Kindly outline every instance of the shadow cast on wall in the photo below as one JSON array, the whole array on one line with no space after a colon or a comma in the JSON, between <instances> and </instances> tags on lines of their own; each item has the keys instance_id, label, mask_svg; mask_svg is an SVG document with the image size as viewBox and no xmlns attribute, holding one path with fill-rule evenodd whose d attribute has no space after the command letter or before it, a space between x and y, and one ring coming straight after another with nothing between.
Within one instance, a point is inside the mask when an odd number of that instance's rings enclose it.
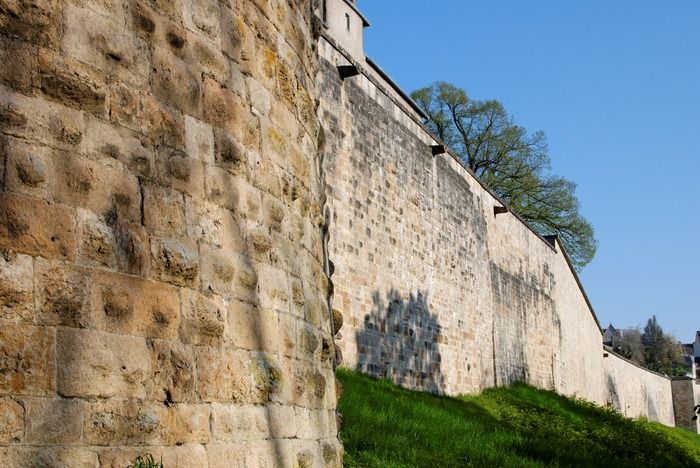
<instances>
[{"instance_id":1,"label":"shadow cast on wall","mask_svg":"<svg viewBox=\"0 0 700 468\"><path fill-rule=\"evenodd\" d=\"M441 329L436 315L431 314L427 300L427 293L418 291L405 297L393 288L383 298L379 290L373 293L373 308L365 317L361 328L356 335L358 350L357 370L374 377L385 378L405 387L436 393L443 393L443 377L441 371L441 357L439 349L441 338Z\"/></svg>"}]
</instances>

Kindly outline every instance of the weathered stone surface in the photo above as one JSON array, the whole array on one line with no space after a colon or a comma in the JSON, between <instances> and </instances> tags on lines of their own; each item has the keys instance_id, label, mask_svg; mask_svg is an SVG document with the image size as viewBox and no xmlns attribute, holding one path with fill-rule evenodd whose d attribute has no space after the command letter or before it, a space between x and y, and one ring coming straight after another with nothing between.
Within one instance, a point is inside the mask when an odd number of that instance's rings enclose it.
<instances>
[{"instance_id":1,"label":"weathered stone surface","mask_svg":"<svg viewBox=\"0 0 700 468\"><path fill-rule=\"evenodd\" d=\"M18 401L10 397L0 397L0 444L6 444L19 443L24 441L25 416L25 409Z\"/></svg>"},{"instance_id":2,"label":"weathered stone surface","mask_svg":"<svg viewBox=\"0 0 700 468\"><path fill-rule=\"evenodd\" d=\"M56 390L55 371L55 330L48 328L31 326L5 322L0 327L0 393L15 395L50 395Z\"/></svg>"},{"instance_id":3,"label":"weathered stone surface","mask_svg":"<svg viewBox=\"0 0 700 468\"><path fill-rule=\"evenodd\" d=\"M72 445L79 442L82 435L83 413L83 405L80 401L68 399L45 399L34 398L26 400L27 408L27 442L32 445Z\"/></svg>"},{"instance_id":4,"label":"weathered stone surface","mask_svg":"<svg viewBox=\"0 0 700 468\"><path fill-rule=\"evenodd\" d=\"M16 253L7 249L0 249L0 319L14 321L33 322L35 315L33 300L34 295L33 280L33 265L31 256Z\"/></svg>"},{"instance_id":5,"label":"weathered stone surface","mask_svg":"<svg viewBox=\"0 0 700 468\"><path fill-rule=\"evenodd\" d=\"M186 241L178 241L170 239L159 239L153 238L151 241L151 258L152 274L159 280L182 286L191 286L195 284L197 280L199 271L199 256L196 244Z\"/></svg>"},{"instance_id":6,"label":"weathered stone surface","mask_svg":"<svg viewBox=\"0 0 700 468\"><path fill-rule=\"evenodd\" d=\"M5 246L20 252L35 255L41 255L49 258L74 259L76 249L75 216L74 210L62 205L50 204L42 200L22 195L6 193L0 193L0 246Z\"/></svg>"},{"instance_id":7,"label":"weathered stone surface","mask_svg":"<svg viewBox=\"0 0 700 468\"><path fill-rule=\"evenodd\" d=\"M36 260L35 265L34 283L36 287L36 307L39 323L43 325L59 325L80 328L91 326L94 322L90 309L89 296L89 289L91 282L91 277L88 270L67 265L63 263L43 260Z\"/></svg>"},{"instance_id":8,"label":"weathered stone surface","mask_svg":"<svg viewBox=\"0 0 700 468\"><path fill-rule=\"evenodd\" d=\"M212 404L212 435L215 440L225 442L242 442L248 440L264 439L270 437L269 416L267 407L263 406L246 406L232 405Z\"/></svg>"},{"instance_id":9,"label":"weathered stone surface","mask_svg":"<svg viewBox=\"0 0 700 468\"><path fill-rule=\"evenodd\" d=\"M323 254L320 226L305 221L314 203L321 210L323 180L315 165L318 157L316 126L301 122L301 102L315 91L316 56L312 49L310 10L301 4L261 1L173 0L0 0L0 127L0 437L0 467L127 467L138 454L152 453L169 467L280 466L322 464L318 438L327 438L327 428L305 429L308 440L296 440L296 410L292 407L293 359L300 372L302 394L296 404L319 405L318 372L332 372L320 353L328 324L307 323L307 284L318 284L316 269L308 266L309 251ZM263 130L279 137L274 156L263 147ZM298 344L302 328L310 333ZM323 397L328 410L336 403Z\"/></svg>"},{"instance_id":10,"label":"weathered stone surface","mask_svg":"<svg viewBox=\"0 0 700 468\"><path fill-rule=\"evenodd\" d=\"M106 273L99 273L94 275L91 297L91 307L94 313L93 323L96 328L113 333L138 335L149 338L173 339L177 337L180 320L180 299L177 289L165 284L125 275Z\"/></svg>"},{"instance_id":11,"label":"weathered stone surface","mask_svg":"<svg viewBox=\"0 0 700 468\"><path fill-rule=\"evenodd\" d=\"M54 468L95 468L98 463L98 457L94 450L82 448L38 447L16 447L0 447L0 466L23 468L49 467Z\"/></svg>"},{"instance_id":12,"label":"weathered stone surface","mask_svg":"<svg viewBox=\"0 0 700 468\"><path fill-rule=\"evenodd\" d=\"M120 397L145 398L145 385L152 373L150 358L151 352L143 338L124 336L95 331L64 328L58 330L56 340L57 388L59 394L66 397Z\"/></svg>"},{"instance_id":13,"label":"weathered stone surface","mask_svg":"<svg viewBox=\"0 0 700 468\"><path fill-rule=\"evenodd\" d=\"M180 329L180 334L182 341L189 344L210 345L215 345L223 342L227 320L227 307L224 301L215 297L209 298L198 292L182 288L181 292L182 302L182 319Z\"/></svg>"}]
</instances>

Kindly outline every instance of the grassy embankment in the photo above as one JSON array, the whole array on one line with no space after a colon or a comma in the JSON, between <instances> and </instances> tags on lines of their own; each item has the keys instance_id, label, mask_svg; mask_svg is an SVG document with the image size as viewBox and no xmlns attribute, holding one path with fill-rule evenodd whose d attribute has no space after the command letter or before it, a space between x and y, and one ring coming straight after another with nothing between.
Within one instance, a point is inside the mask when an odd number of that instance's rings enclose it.
<instances>
[{"instance_id":1,"label":"grassy embankment","mask_svg":"<svg viewBox=\"0 0 700 468\"><path fill-rule=\"evenodd\" d=\"M628 420L614 411L521 384L489 390L480 395L451 398L404 390L385 381L377 380L340 369L337 375L345 387L339 410L344 417L344 426L341 435L345 448L345 466L350 467L427 467L434 468L457 467L519 467L700 467L700 437L686 430L670 428L653 422Z\"/></svg>"}]
</instances>

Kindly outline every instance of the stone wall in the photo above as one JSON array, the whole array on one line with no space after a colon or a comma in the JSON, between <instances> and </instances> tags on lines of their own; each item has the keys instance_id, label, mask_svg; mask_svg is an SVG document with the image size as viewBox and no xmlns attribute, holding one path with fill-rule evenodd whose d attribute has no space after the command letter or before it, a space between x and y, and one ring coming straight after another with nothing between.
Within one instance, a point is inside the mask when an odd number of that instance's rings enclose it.
<instances>
[{"instance_id":1,"label":"stone wall","mask_svg":"<svg viewBox=\"0 0 700 468\"><path fill-rule=\"evenodd\" d=\"M607 397L607 403L624 415L631 418L643 416L670 426L676 425L676 419L674 415L674 398L671 378L650 371L606 349L607 356L604 360L604 366Z\"/></svg>"},{"instance_id":2,"label":"stone wall","mask_svg":"<svg viewBox=\"0 0 700 468\"><path fill-rule=\"evenodd\" d=\"M317 146L319 126L314 89L317 66L309 3L274 0L0 0L0 241L0 467L125 467L137 454L152 453L169 467L214 466L340 466L341 450L336 436L334 362L322 233L324 196Z\"/></svg>"},{"instance_id":3,"label":"stone wall","mask_svg":"<svg viewBox=\"0 0 700 468\"><path fill-rule=\"evenodd\" d=\"M605 401L601 331L587 300L559 244L542 239L511 213L494 214L501 203L449 154L432 155L431 146L437 143L389 89L359 62L360 75L341 80L335 67L352 61L330 37L320 39L321 70L321 116L325 136L324 159L330 217L330 257L334 264L334 304L346 321L339 342L347 365L413 388L446 393L467 393L520 380L601 403Z\"/></svg>"},{"instance_id":4,"label":"stone wall","mask_svg":"<svg viewBox=\"0 0 700 468\"><path fill-rule=\"evenodd\" d=\"M673 403L676 426L687 429L700 434L700 423L697 419L693 420L696 405L700 405L700 384L696 380L686 377L676 377L672 379L673 397Z\"/></svg>"}]
</instances>

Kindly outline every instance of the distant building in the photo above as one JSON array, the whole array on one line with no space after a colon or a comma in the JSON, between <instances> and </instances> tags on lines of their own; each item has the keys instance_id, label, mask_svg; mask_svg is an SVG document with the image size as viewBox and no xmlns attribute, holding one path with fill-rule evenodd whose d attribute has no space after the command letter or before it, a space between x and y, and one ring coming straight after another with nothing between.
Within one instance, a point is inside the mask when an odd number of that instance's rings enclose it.
<instances>
[{"instance_id":1,"label":"distant building","mask_svg":"<svg viewBox=\"0 0 700 468\"><path fill-rule=\"evenodd\" d=\"M620 331L615 328L612 324L608 324L610 325L604 330L603 340L603 344L613 349L617 349L620 344L620 342L622 335Z\"/></svg>"},{"instance_id":2,"label":"distant building","mask_svg":"<svg viewBox=\"0 0 700 468\"><path fill-rule=\"evenodd\" d=\"M686 368L689 369L688 376L696 379L700 379L700 331L697 331L694 343L685 344L681 344Z\"/></svg>"}]
</instances>

